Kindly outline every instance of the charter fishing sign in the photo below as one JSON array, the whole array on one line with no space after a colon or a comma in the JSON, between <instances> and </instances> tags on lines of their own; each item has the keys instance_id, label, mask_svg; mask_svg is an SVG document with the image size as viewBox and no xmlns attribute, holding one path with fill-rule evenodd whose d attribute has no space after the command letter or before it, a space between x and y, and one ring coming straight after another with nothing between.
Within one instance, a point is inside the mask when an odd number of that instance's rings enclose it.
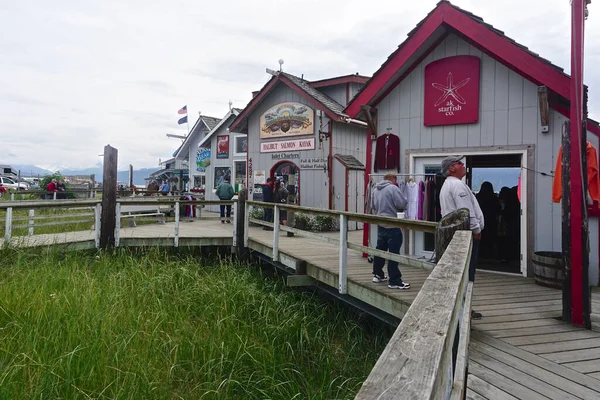
<instances>
[{"instance_id":1,"label":"charter fishing sign","mask_svg":"<svg viewBox=\"0 0 600 400\"><path fill-rule=\"evenodd\" d=\"M292 102L281 103L267 110L260 118L260 139L270 139L284 137L306 135L310 135L314 134L314 110L304 104Z\"/></svg>"},{"instance_id":2,"label":"charter fishing sign","mask_svg":"<svg viewBox=\"0 0 600 400\"><path fill-rule=\"evenodd\" d=\"M427 65L424 72L424 126L431 126L465 124L478 122L479 112L480 70L480 58L473 56L454 56L435 61Z\"/></svg>"}]
</instances>

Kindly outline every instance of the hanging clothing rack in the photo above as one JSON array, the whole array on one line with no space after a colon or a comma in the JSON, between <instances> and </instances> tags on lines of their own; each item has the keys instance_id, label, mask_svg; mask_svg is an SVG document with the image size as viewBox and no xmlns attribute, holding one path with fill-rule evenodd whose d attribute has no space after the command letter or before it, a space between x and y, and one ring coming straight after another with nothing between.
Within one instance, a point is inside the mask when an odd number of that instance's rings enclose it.
<instances>
[{"instance_id":1,"label":"hanging clothing rack","mask_svg":"<svg viewBox=\"0 0 600 400\"><path fill-rule=\"evenodd\" d=\"M411 174L407 173L397 173L396 176L399 177L404 177L408 178L413 177L435 177L442 174L430 173L415 173ZM386 175L387 174L377 173L372 173L370 174L369 175L369 180L373 180L374 177L382 177Z\"/></svg>"}]
</instances>

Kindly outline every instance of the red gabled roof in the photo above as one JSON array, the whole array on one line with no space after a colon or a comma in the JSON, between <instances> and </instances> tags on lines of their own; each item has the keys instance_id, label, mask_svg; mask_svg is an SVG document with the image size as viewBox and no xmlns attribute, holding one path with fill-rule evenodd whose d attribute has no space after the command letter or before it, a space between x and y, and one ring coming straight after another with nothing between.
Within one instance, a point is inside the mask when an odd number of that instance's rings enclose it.
<instances>
[{"instance_id":1,"label":"red gabled roof","mask_svg":"<svg viewBox=\"0 0 600 400\"><path fill-rule=\"evenodd\" d=\"M412 64L420 60L424 51L430 51L432 47L440 37L450 31L468 41L490 56L538 85L543 85L566 99L570 99L570 77L564 73L562 69L552 64L506 36L500 31L487 24L480 18L451 4L447 0L442 0L408 35L408 37L388 59L352 100L345 110L351 118L356 118L360 111L360 106L365 104L374 105L382 99L382 95L391 87L397 85L402 77L402 70L406 71Z\"/></svg>"},{"instance_id":2,"label":"red gabled roof","mask_svg":"<svg viewBox=\"0 0 600 400\"><path fill-rule=\"evenodd\" d=\"M344 113L344 107L328 96L315 88L308 81L290 74L283 72L277 72L267 83L236 118L232 123L229 128L231 132L247 133L247 121L250 115L262 101L275 87L279 83L285 84L320 110L324 112L331 119L337 121L344 122L348 115Z\"/></svg>"}]
</instances>

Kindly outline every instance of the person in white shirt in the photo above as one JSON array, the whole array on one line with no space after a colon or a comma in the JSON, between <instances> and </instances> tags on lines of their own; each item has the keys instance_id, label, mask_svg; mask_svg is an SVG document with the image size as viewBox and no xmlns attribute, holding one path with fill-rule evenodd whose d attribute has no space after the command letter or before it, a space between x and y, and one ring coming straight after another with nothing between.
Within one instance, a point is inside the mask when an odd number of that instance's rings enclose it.
<instances>
[{"instance_id":1,"label":"person in white shirt","mask_svg":"<svg viewBox=\"0 0 600 400\"><path fill-rule=\"evenodd\" d=\"M469 267L469 281L474 282L478 255L479 246L481 238L481 232L484 228L484 217L477 200L471 189L461 180L466 174L466 167L461 160L465 157L463 155L446 157L441 163L442 174L446 177L445 181L440 192L440 203L442 218L452 212L462 208L468 208L470 215L470 228L473 233L473 242L470 262ZM482 318L482 314L472 311L471 315L473 319L478 319Z\"/></svg>"}]
</instances>

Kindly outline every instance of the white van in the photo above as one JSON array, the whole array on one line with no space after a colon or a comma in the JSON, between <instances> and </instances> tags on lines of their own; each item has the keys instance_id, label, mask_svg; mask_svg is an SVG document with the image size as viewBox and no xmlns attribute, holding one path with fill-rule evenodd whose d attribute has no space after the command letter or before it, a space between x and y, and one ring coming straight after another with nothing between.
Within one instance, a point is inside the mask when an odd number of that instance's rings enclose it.
<instances>
[{"instance_id":1,"label":"white van","mask_svg":"<svg viewBox=\"0 0 600 400\"><path fill-rule=\"evenodd\" d=\"M10 166L11 165L1 165L0 163L0 174L1 176L5 176L13 178L17 178L18 176L18 171Z\"/></svg>"}]
</instances>

